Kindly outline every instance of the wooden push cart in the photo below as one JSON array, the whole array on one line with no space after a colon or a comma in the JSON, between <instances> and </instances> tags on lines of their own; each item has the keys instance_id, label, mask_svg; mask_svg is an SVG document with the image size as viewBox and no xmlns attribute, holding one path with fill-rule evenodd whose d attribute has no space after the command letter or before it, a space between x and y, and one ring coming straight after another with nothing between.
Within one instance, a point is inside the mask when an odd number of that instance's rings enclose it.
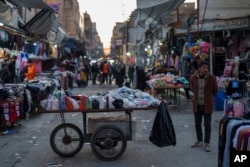
<instances>
[{"instance_id":1,"label":"wooden push cart","mask_svg":"<svg viewBox=\"0 0 250 167\"><path fill-rule=\"evenodd\" d=\"M123 154L126 149L128 140L132 140L132 122L131 113L135 110L154 110L158 107L149 107L147 108L127 108L105 109L93 109L79 110L69 111L65 110L55 111L48 111L42 110L42 113L60 113L61 121L62 119L62 124L58 125L52 132L50 136L50 143L52 148L54 152L61 156L65 157L69 157L73 156L79 152L82 148L84 143L90 143L92 152L100 159L105 161L109 161L114 160L118 158ZM108 123L99 127L91 134L87 130L87 113L96 113L100 112L124 112L128 117L127 121L129 129L129 134L126 136L123 130L117 126L109 124ZM71 123L66 123L64 113L66 112L78 112L82 113L83 119L83 134L81 129L75 125Z\"/></svg>"}]
</instances>

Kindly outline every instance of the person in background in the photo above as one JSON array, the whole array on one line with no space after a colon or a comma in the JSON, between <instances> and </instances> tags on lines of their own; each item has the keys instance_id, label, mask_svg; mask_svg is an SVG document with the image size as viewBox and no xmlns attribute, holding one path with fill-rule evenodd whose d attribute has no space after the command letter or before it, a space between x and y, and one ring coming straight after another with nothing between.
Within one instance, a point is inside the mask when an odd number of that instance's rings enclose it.
<instances>
[{"instance_id":1,"label":"person in background","mask_svg":"<svg viewBox=\"0 0 250 167\"><path fill-rule=\"evenodd\" d=\"M98 73L99 73L99 69L96 61L95 63L93 63L91 67L92 79L92 84L95 85L96 85L96 81Z\"/></svg>"},{"instance_id":2,"label":"person in background","mask_svg":"<svg viewBox=\"0 0 250 167\"><path fill-rule=\"evenodd\" d=\"M8 69L10 73L10 83L15 83L16 73L16 61L17 57L15 56L14 56L9 59L11 59L9 63L8 64Z\"/></svg>"},{"instance_id":3,"label":"person in background","mask_svg":"<svg viewBox=\"0 0 250 167\"><path fill-rule=\"evenodd\" d=\"M122 87L126 76L125 77L126 73L126 68L124 64L120 61L119 61L115 67L114 74L116 81L116 85L117 83L118 87Z\"/></svg>"},{"instance_id":4,"label":"person in background","mask_svg":"<svg viewBox=\"0 0 250 167\"><path fill-rule=\"evenodd\" d=\"M78 75L76 81L77 85L79 86L77 87L86 87L87 77L86 68L85 70L85 65L82 63L81 62L77 70Z\"/></svg>"},{"instance_id":5,"label":"person in background","mask_svg":"<svg viewBox=\"0 0 250 167\"><path fill-rule=\"evenodd\" d=\"M108 68L109 66L108 72L109 70L108 76L108 80L110 85L112 83L113 69L113 67L111 63L109 61L108 63Z\"/></svg>"},{"instance_id":6,"label":"person in background","mask_svg":"<svg viewBox=\"0 0 250 167\"><path fill-rule=\"evenodd\" d=\"M27 73L26 71L25 76L27 80L28 81L33 80L35 78L36 74L36 69L35 64L33 64L31 59L28 60L27 69Z\"/></svg>"},{"instance_id":7,"label":"person in background","mask_svg":"<svg viewBox=\"0 0 250 167\"><path fill-rule=\"evenodd\" d=\"M134 64L132 64L129 66L128 73L129 80L129 84L130 86L133 82L134 75L135 69Z\"/></svg>"},{"instance_id":8,"label":"person in background","mask_svg":"<svg viewBox=\"0 0 250 167\"><path fill-rule=\"evenodd\" d=\"M1 82L4 83L10 83L10 75L11 75L8 69L8 65L5 63L3 63L2 66L2 68L0 72Z\"/></svg>"},{"instance_id":9,"label":"person in background","mask_svg":"<svg viewBox=\"0 0 250 167\"><path fill-rule=\"evenodd\" d=\"M91 77L91 67L89 59L86 59L84 62L85 70L84 70L86 74L86 84L84 85L88 86L88 80L91 79L92 75Z\"/></svg>"},{"instance_id":10,"label":"person in background","mask_svg":"<svg viewBox=\"0 0 250 167\"><path fill-rule=\"evenodd\" d=\"M193 66L195 71L198 70L198 66L200 59L199 53L198 55L197 53L193 59L192 66Z\"/></svg>"},{"instance_id":11,"label":"person in background","mask_svg":"<svg viewBox=\"0 0 250 167\"><path fill-rule=\"evenodd\" d=\"M137 78L134 79L137 79L136 85L135 89L139 89L139 90L143 91L145 90L147 86L146 81L147 79L146 74L143 67L142 66L138 67L140 66L136 66L136 70L135 70Z\"/></svg>"},{"instance_id":12,"label":"person in background","mask_svg":"<svg viewBox=\"0 0 250 167\"><path fill-rule=\"evenodd\" d=\"M102 69L103 78L103 82L101 83L105 84L105 81L108 85L108 80L109 70L109 66L107 62L108 61L104 61L103 65L101 71Z\"/></svg>"},{"instance_id":13,"label":"person in background","mask_svg":"<svg viewBox=\"0 0 250 167\"><path fill-rule=\"evenodd\" d=\"M211 123L212 115L214 107L214 97L217 93L218 89L217 81L215 76L209 73L208 69L208 65L209 65L207 61L201 60L198 65L198 71L195 72L190 78L190 86L191 90L193 93L193 108L195 124L196 133L197 141L192 145L190 146L193 148L202 147L204 141L204 148L206 152L210 152L210 146L209 146L211 135ZM204 117L204 124L205 130L204 137L203 139L202 124L202 117Z\"/></svg>"},{"instance_id":14,"label":"person in background","mask_svg":"<svg viewBox=\"0 0 250 167\"><path fill-rule=\"evenodd\" d=\"M191 64L191 60L190 58L186 58L185 61L185 76L184 76L189 82L190 84L190 79L191 75L195 72L195 67L194 69L192 62ZM189 94L190 88L184 88L187 100L188 99L190 99L190 92Z\"/></svg>"}]
</instances>

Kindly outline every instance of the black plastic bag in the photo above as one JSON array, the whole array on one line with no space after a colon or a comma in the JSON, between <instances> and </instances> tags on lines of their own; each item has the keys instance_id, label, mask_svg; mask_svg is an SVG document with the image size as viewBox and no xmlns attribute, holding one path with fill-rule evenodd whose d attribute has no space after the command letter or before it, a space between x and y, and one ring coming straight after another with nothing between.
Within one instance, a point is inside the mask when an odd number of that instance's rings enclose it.
<instances>
[{"instance_id":1,"label":"black plastic bag","mask_svg":"<svg viewBox=\"0 0 250 167\"><path fill-rule=\"evenodd\" d=\"M174 127L169 113L166 104L163 102L161 102L158 108L155 119L154 120L153 126L150 133L149 140L154 144L159 147L161 147L173 145L175 146L176 144L176 137Z\"/></svg>"}]
</instances>

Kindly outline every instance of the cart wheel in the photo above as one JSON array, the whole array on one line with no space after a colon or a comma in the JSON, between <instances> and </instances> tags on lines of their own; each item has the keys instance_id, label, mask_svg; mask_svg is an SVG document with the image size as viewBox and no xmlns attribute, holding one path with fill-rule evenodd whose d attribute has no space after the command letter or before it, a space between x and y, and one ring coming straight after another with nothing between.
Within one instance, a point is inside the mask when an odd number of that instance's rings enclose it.
<instances>
[{"instance_id":1,"label":"cart wheel","mask_svg":"<svg viewBox=\"0 0 250 167\"><path fill-rule=\"evenodd\" d=\"M83 135L80 129L76 126L72 124L66 123L64 124L58 125L52 132L50 138L50 144L54 152L63 157L69 157L73 156L79 152L83 146L84 140Z\"/></svg>"},{"instance_id":2,"label":"cart wheel","mask_svg":"<svg viewBox=\"0 0 250 167\"><path fill-rule=\"evenodd\" d=\"M111 161L116 159L122 155L126 149L127 145L127 141L125 136L122 130L119 128L115 126L111 125L104 125L95 130L91 137L90 143L92 151L99 159L106 161Z\"/></svg>"}]
</instances>

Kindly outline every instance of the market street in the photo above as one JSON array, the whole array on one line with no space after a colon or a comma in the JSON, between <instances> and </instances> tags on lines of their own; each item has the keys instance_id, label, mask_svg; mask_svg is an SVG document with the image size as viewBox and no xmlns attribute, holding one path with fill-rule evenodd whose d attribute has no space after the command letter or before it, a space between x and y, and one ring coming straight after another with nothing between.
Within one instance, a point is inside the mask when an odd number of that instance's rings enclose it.
<instances>
[{"instance_id":1,"label":"market street","mask_svg":"<svg viewBox=\"0 0 250 167\"><path fill-rule=\"evenodd\" d=\"M0 161L1 167L39 167L48 166L49 163L59 166L68 167L78 167L82 166L93 167L119 167L185 167L213 167L217 166L218 148L218 135L219 121L222 115L222 112L215 111L213 115L212 126L211 148L211 152L205 152L203 148L191 148L190 145L196 141L193 116L191 108L191 102L182 97L181 100L182 107L180 112L177 110L173 110L173 107L169 106L169 111L174 125L177 141L176 146L161 147L161 148L154 145L148 140L156 111L134 111L132 114L132 118L135 123L133 129L133 140L127 142L127 147L123 155L118 160L112 161L101 161L91 152L90 144L85 143L81 151L73 157L67 158L60 157L51 149L50 142L50 134L55 127L61 123L61 120L59 114L40 114L33 116L28 120L22 120L21 124L22 125L14 128L15 131L11 134L0 136L0 153L1 157ZM103 93L117 87L113 85L95 85L89 84L89 86L85 88L74 88L73 93L92 95L98 93ZM66 113L66 122L70 122L76 125L82 129L82 117L81 113L72 113ZM98 117L106 115L109 113L99 113Z\"/></svg>"}]
</instances>

